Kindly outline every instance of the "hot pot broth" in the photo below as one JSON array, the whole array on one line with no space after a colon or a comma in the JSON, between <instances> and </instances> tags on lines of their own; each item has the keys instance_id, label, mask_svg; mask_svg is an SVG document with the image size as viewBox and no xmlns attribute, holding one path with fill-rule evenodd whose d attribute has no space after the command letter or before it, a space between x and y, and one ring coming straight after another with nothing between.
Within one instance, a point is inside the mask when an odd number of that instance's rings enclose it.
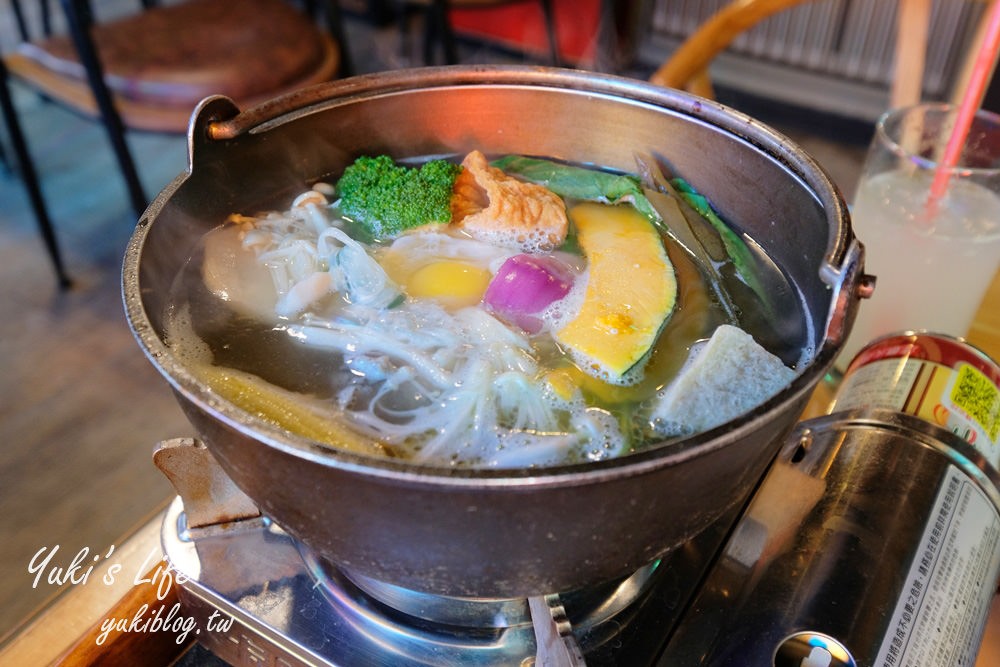
<instances>
[{"instance_id":1,"label":"hot pot broth","mask_svg":"<svg viewBox=\"0 0 1000 667\"><path fill-rule=\"evenodd\" d=\"M237 214L204 236L174 285L168 311L167 342L209 386L236 405L282 427L331 446L437 465L484 467L542 466L607 459L690 433L690 429L657 418L656 404L698 347L721 325L738 325L791 366L808 363L803 335L790 337L774 320L759 316L762 305L742 280L719 285L717 265L712 272L660 225L653 225L676 283L676 298L638 362L617 374L559 338L585 307L595 251L582 246L577 216L635 215L634 204L585 201L573 196L559 197L569 213L568 235L554 247L529 243L516 247L485 241L451 225L417 229L387 240L378 240L343 211L334 186L318 182L285 208L250 216ZM488 295L515 256L540 260L542 276L564 280L567 288L542 309L510 312ZM603 260L638 284L648 280L623 253ZM803 320L797 294L784 292L768 307ZM757 261L755 272L779 271L772 262ZM758 276L764 285L783 283L782 276Z\"/></svg>"}]
</instances>

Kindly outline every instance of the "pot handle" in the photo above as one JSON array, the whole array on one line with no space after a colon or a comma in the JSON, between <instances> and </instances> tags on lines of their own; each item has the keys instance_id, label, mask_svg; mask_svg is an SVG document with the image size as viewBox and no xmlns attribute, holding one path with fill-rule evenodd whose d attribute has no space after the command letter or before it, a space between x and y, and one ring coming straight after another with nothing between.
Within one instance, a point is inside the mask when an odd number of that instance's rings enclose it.
<instances>
[{"instance_id":1,"label":"pot handle","mask_svg":"<svg viewBox=\"0 0 1000 667\"><path fill-rule=\"evenodd\" d=\"M213 145L233 140L261 126L315 103L329 99L332 83L313 86L281 96L242 111L232 99L223 95L215 95L204 98L193 110L188 126L188 160L193 169L196 154L199 159L207 159ZM339 90L349 90L356 86L336 81Z\"/></svg>"},{"instance_id":2,"label":"pot handle","mask_svg":"<svg viewBox=\"0 0 1000 667\"><path fill-rule=\"evenodd\" d=\"M207 153L214 140L211 129L215 124L226 123L240 116L240 111L233 100L220 94L202 99L194 109L188 124L187 141L189 171L194 170L197 155L200 159Z\"/></svg>"},{"instance_id":3,"label":"pot handle","mask_svg":"<svg viewBox=\"0 0 1000 667\"><path fill-rule=\"evenodd\" d=\"M821 278L831 287L833 293L826 321L825 346L839 346L844 342L854 320L856 311L850 307L854 299L869 299L875 288L876 276L864 273L864 247L857 239L852 237L839 267L827 262L821 268Z\"/></svg>"},{"instance_id":4,"label":"pot handle","mask_svg":"<svg viewBox=\"0 0 1000 667\"><path fill-rule=\"evenodd\" d=\"M335 87L338 96L350 95L353 90L364 87L370 77L360 76L349 79L314 85L288 93L241 111L232 99L222 95L216 95L205 98L194 108L188 130L189 141L201 143L231 140L262 125L314 104L331 98L331 89Z\"/></svg>"},{"instance_id":5,"label":"pot handle","mask_svg":"<svg viewBox=\"0 0 1000 667\"><path fill-rule=\"evenodd\" d=\"M176 438L160 442L153 453L154 463L169 480L183 501L188 529L206 529L223 526L250 519L260 519L261 513L255 502L235 485L203 443L193 438Z\"/></svg>"}]
</instances>

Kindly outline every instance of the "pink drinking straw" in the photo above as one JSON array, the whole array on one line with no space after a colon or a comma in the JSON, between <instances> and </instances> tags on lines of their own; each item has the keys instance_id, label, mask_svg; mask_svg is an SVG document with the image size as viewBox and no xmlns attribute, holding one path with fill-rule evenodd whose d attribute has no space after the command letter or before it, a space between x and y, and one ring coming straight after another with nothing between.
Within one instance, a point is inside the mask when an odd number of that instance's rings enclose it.
<instances>
[{"instance_id":1,"label":"pink drinking straw","mask_svg":"<svg viewBox=\"0 0 1000 667\"><path fill-rule=\"evenodd\" d=\"M982 45L977 55L966 89L960 102L955 123L941 159L938 164L931 186L927 209L928 218L936 211L938 202L945 192L953 169L956 165L967 139L973 119L980 105L1000 48L1000 0L994 0L991 4L990 14Z\"/></svg>"}]
</instances>

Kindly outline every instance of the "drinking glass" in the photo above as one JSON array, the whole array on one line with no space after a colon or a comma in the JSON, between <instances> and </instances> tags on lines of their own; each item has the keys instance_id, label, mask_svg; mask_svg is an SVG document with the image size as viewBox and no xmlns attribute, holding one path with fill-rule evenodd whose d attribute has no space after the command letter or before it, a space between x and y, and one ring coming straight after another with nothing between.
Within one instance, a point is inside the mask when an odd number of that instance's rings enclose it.
<instances>
[{"instance_id":1,"label":"drinking glass","mask_svg":"<svg viewBox=\"0 0 1000 667\"><path fill-rule=\"evenodd\" d=\"M908 329L923 330L964 337L1000 264L1000 116L983 110L976 113L960 159L952 168L938 162L954 126L956 108L947 104L923 104L887 111L879 120L865 160L851 214L854 231L866 249L865 270L878 278L872 298L861 303L855 325L837 360L837 368L844 369L860 348L879 336Z\"/></svg>"}]
</instances>

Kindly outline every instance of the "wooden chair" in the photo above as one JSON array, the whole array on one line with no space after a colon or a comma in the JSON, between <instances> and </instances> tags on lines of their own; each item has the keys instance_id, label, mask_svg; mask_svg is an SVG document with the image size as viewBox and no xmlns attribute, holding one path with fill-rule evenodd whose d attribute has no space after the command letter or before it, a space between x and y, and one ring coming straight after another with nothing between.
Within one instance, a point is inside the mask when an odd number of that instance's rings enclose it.
<instances>
[{"instance_id":1,"label":"wooden chair","mask_svg":"<svg viewBox=\"0 0 1000 667\"><path fill-rule=\"evenodd\" d=\"M715 97L707 67L714 57L729 46L738 35L774 14L814 0L734 0L700 25L651 76L649 81L662 86L684 89L707 98ZM897 34L907 38L896 40L894 75L891 87L889 105L895 107L915 103L920 100L924 70L924 63L931 9L931 0L896 0L899 4L897 15Z\"/></svg>"},{"instance_id":2,"label":"wooden chair","mask_svg":"<svg viewBox=\"0 0 1000 667\"><path fill-rule=\"evenodd\" d=\"M315 0L306 3L306 12L281 0L191 0L156 8L150 0L142 0L144 7L136 13L109 21L97 21L88 0L60 0L69 28L68 33L25 41L4 59L12 77L41 92L45 97L103 122L128 189L131 205L139 216L148 202L139 180L137 167L125 141L126 129L184 133L193 107L210 94L226 94L243 107L346 73L350 66L346 53L338 1L324 0L325 28L313 16ZM19 0L12 0L18 17L22 16Z\"/></svg>"}]
</instances>

